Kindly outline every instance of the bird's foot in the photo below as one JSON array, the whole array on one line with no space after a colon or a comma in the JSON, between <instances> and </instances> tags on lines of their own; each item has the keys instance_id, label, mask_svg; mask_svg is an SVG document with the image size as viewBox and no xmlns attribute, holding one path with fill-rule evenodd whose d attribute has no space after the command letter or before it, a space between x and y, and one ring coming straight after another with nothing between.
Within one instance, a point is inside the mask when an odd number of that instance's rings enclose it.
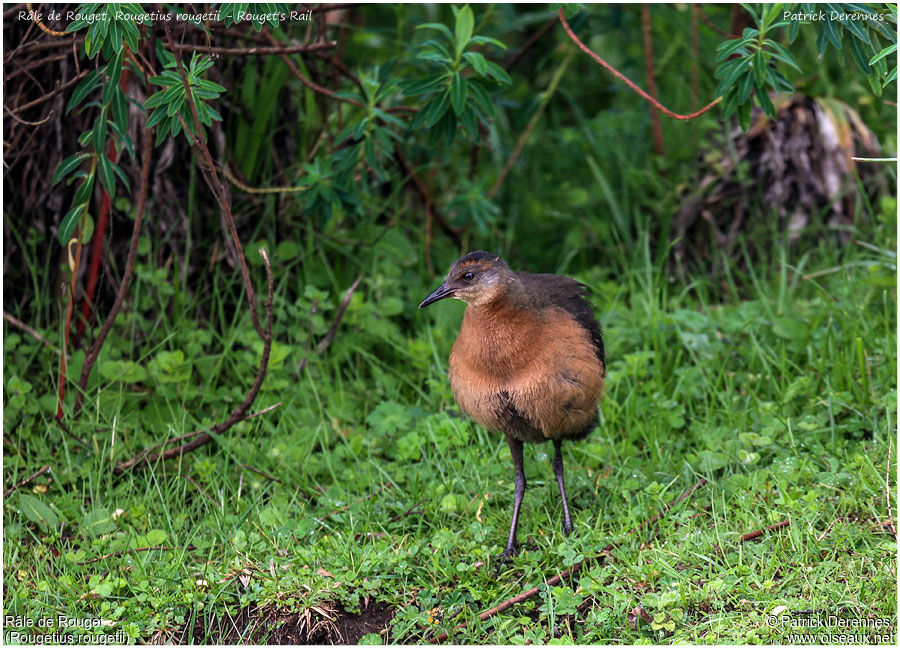
<instances>
[{"instance_id":1,"label":"bird's foot","mask_svg":"<svg viewBox=\"0 0 900 648\"><path fill-rule=\"evenodd\" d=\"M563 529L566 536L568 537L571 533L573 529L573 524L572 526L571 520L565 520L563 525Z\"/></svg>"},{"instance_id":2,"label":"bird's foot","mask_svg":"<svg viewBox=\"0 0 900 648\"><path fill-rule=\"evenodd\" d=\"M507 546L505 550L497 557L499 562L503 563L507 562L519 554L519 550L515 543Z\"/></svg>"}]
</instances>

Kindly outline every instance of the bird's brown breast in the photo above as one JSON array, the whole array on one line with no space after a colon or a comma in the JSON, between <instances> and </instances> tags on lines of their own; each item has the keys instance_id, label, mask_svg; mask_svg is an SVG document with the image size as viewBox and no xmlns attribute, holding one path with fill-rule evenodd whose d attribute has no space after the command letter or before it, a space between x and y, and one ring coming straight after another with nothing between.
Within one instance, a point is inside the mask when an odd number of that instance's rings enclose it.
<instances>
[{"instance_id":1,"label":"bird's brown breast","mask_svg":"<svg viewBox=\"0 0 900 648\"><path fill-rule=\"evenodd\" d=\"M477 422L490 430L505 433L525 441L540 441L578 436L593 424L604 387L605 369L588 332L569 312L559 307L535 308L515 307L506 302L467 308L459 334L450 356L450 375L453 392L459 406Z\"/></svg>"}]
</instances>

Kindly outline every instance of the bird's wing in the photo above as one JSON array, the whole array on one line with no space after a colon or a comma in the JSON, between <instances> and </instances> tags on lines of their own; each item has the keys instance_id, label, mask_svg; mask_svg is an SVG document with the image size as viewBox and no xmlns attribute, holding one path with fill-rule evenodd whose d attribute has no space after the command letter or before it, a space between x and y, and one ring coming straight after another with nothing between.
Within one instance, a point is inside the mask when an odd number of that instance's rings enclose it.
<instances>
[{"instance_id":1,"label":"bird's wing","mask_svg":"<svg viewBox=\"0 0 900 648\"><path fill-rule=\"evenodd\" d=\"M517 276L528 291L536 300L539 306L546 307L556 306L565 309L588 332L599 359L605 365L605 351L601 326L597 321L590 304L586 298L590 289L584 284L565 276L552 274L536 274L520 272Z\"/></svg>"}]
</instances>

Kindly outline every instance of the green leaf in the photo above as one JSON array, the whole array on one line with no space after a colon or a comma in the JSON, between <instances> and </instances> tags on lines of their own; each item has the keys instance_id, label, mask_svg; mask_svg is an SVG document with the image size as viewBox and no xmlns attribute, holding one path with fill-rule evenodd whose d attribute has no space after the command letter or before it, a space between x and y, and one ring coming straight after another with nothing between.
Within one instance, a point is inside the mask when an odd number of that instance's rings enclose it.
<instances>
[{"instance_id":1,"label":"green leaf","mask_svg":"<svg viewBox=\"0 0 900 648\"><path fill-rule=\"evenodd\" d=\"M853 59L862 72L867 75L872 71L870 66L859 42L854 39L850 39L848 42L850 52Z\"/></svg>"},{"instance_id":2,"label":"green leaf","mask_svg":"<svg viewBox=\"0 0 900 648\"><path fill-rule=\"evenodd\" d=\"M101 154L105 150L107 127L105 115L105 110L101 110L101 113L95 122L93 129L93 144L96 152Z\"/></svg>"},{"instance_id":3,"label":"green leaf","mask_svg":"<svg viewBox=\"0 0 900 648\"><path fill-rule=\"evenodd\" d=\"M53 177L52 184L56 184L74 170L79 167L82 161L90 156L88 153L77 153L62 161L59 165Z\"/></svg>"},{"instance_id":4,"label":"green leaf","mask_svg":"<svg viewBox=\"0 0 900 648\"><path fill-rule=\"evenodd\" d=\"M503 50L507 49L506 45L502 42L494 38L489 37L485 36L478 35L471 37L470 44L488 44L493 45Z\"/></svg>"},{"instance_id":5,"label":"green leaf","mask_svg":"<svg viewBox=\"0 0 900 648\"><path fill-rule=\"evenodd\" d=\"M99 71L94 70L82 79L76 86L66 107L65 112L67 114L84 100L84 98L98 87L101 81Z\"/></svg>"},{"instance_id":6,"label":"green leaf","mask_svg":"<svg viewBox=\"0 0 900 648\"><path fill-rule=\"evenodd\" d=\"M106 533L115 530L116 525L110 514L108 509L102 508L96 508L84 515L79 525L79 532L84 535L91 536L99 536Z\"/></svg>"},{"instance_id":7,"label":"green leaf","mask_svg":"<svg viewBox=\"0 0 900 648\"><path fill-rule=\"evenodd\" d=\"M750 101L742 101L737 108L737 113L740 126L743 131L747 131L750 125L752 112L752 106ZM746 78L751 78L748 74Z\"/></svg>"},{"instance_id":8,"label":"green leaf","mask_svg":"<svg viewBox=\"0 0 900 648\"><path fill-rule=\"evenodd\" d=\"M472 10L469 5L465 5L459 12L456 18L455 31L455 42L457 59L468 44L472 36L474 29L474 16Z\"/></svg>"},{"instance_id":9,"label":"green leaf","mask_svg":"<svg viewBox=\"0 0 900 648\"><path fill-rule=\"evenodd\" d=\"M898 46L896 42L886 47L868 61L869 65L874 65L876 62L881 60L888 56L892 53L897 51Z\"/></svg>"},{"instance_id":10,"label":"green leaf","mask_svg":"<svg viewBox=\"0 0 900 648\"><path fill-rule=\"evenodd\" d=\"M82 211L87 207L86 203L80 203L71 208L66 214L61 221L58 232L58 240L62 246L68 245L74 231L79 222Z\"/></svg>"},{"instance_id":11,"label":"green leaf","mask_svg":"<svg viewBox=\"0 0 900 648\"><path fill-rule=\"evenodd\" d=\"M777 119L777 114L773 104L772 103L764 86L761 87L757 84L757 89L756 96L759 101L761 107L767 115L773 120Z\"/></svg>"},{"instance_id":12,"label":"green leaf","mask_svg":"<svg viewBox=\"0 0 900 648\"><path fill-rule=\"evenodd\" d=\"M451 104L454 112L457 116L461 114L465 108L466 96L466 84L460 73L456 73L451 80L450 91Z\"/></svg>"},{"instance_id":13,"label":"green leaf","mask_svg":"<svg viewBox=\"0 0 900 648\"><path fill-rule=\"evenodd\" d=\"M36 524L46 531L56 528L59 524L58 516L45 504L38 498L31 495L23 493L19 495L19 510L22 515L32 522Z\"/></svg>"},{"instance_id":14,"label":"green leaf","mask_svg":"<svg viewBox=\"0 0 900 648\"><path fill-rule=\"evenodd\" d=\"M504 69L497 64L491 61L487 61L487 74L499 82L505 84L511 84L512 80Z\"/></svg>"},{"instance_id":15,"label":"green leaf","mask_svg":"<svg viewBox=\"0 0 900 648\"><path fill-rule=\"evenodd\" d=\"M783 62L797 70L799 72L803 72L792 55L778 43L769 39L767 39L763 42L775 51L771 52L773 57Z\"/></svg>"},{"instance_id":16,"label":"green leaf","mask_svg":"<svg viewBox=\"0 0 900 648\"><path fill-rule=\"evenodd\" d=\"M747 47L752 45L754 41L747 39L735 39L733 40L726 41L717 48L718 53L715 60L718 62L728 59L732 55L736 53L749 54Z\"/></svg>"},{"instance_id":17,"label":"green leaf","mask_svg":"<svg viewBox=\"0 0 900 648\"><path fill-rule=\"evenodd\" d=\"M822 26L822 30L826 37L836 49L842 49L840 34L834 25L834 22L827 13L826 18Z\"/></svg>"},{"instance_id":18,"label":"green leaf","mask_svg":"<svg viewBox=\"0 0 900 648\"><path fill-rule=\"evenodd\" d=\"M100 153L98 156L99 165L98 163L99 177L102 185L111 199L115 194L115 175L110 161L105 154Z\"/></svg>"},{"instance_id":19,"label":"green leaf","mask_svg":"<svg viewBox=\"0 0 900 648\"><path fill-rule=\"evenodd\" d=\"M743 106L749 98L753 88L753 74L745 74L740 80L738 84L737 83L738 91L737 102L739 106Z\"/></svg>"},{"instance_id":20,"label":"green leaf","mask_svg":"<svg viewBox=\"0 0 900 648\"><path fill-rule=\"evenodd\" d=\"M463 54L463 58L470 64L477 74L481 76L485 76L487 72L487 61L481 53L468 51Z\"/></svg>"},{"instance_id":21,"label":"green leaf","mask_svg":"<svg viewBox=\"0 0 900 648\"><path fill-rule=\"evenodd\" d=\"M450 30L447 26L441 23L424 23L426 24L417 25L415 29L434 29L439 31L446 36L448 40L453 41L453 35Z\"/></svg>"},{"instance_id":22,"label":"green leaf","mask_svg":"<svg viewBox=\"0 0 900 648\"><path fill-rule=\"evenodd\" d=\"M432 101L426 109L428 111L424 121L424 125L429 128L435 125L444 115L447 111L450 105L450 95L449 90L441 93L437 98Z\"/></svg>"},{"instance_id":23,"label":"green leaf","mask_svg":"<svg viewBox=\"0 0 900 648\"><path fill-rule=\"evenodd\" d=\"M746 58L728 62L733 64L727 74L720 83L716 91L716 96L722 96L732 88L743 73L752 75L752 71L748 69L751 65L753 58Z\"/></svg>"},{"instance_id":24,"label":"green leaf","mask_svg":"<svg viewBox=\"0 0 900 648\"><path fill-rule=\"evenodd\" d=\"M85 178L85 179L76 191L75 195L73 199L73 204L87 203L90 199L93 188L95 178L93 172Z\"/></svg>"}]
</instances>

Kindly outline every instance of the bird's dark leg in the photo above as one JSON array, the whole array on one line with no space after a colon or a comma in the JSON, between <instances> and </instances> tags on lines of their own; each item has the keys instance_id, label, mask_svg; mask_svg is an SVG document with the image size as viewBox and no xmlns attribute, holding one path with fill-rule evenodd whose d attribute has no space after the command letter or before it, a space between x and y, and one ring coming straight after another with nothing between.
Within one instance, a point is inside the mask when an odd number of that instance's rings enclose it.
<instances>
[{"instance_id":1,"label":"bird's dark leg","mask_svg":"<svg viewBox=\"0 0 900 648\"><path fill-rule=\"evenodd\" d=\"M515 468L515 491L514 508L508 540L506 548L500 555L500 559L506 559L512 556L518 555L518 550L516 542L517 523L526 485L526 481L524 472L523 453L523 442L508 435L506 436L513 460Z\"/></svg>"},{"instance_id":2,"label":"bird's dark leg","mask_svg":"<svg viewBox=\"0 0 900 648\"><path fill-rule=\"evenodd\" d=\"M568 506L564 484L563 463L561 452L561 441L554 440L555 455L553 462L553 469L556 476L563 504L564 518L564 533L568 536L572 529L572 524Z\"/></svg>"}]
</instances>

